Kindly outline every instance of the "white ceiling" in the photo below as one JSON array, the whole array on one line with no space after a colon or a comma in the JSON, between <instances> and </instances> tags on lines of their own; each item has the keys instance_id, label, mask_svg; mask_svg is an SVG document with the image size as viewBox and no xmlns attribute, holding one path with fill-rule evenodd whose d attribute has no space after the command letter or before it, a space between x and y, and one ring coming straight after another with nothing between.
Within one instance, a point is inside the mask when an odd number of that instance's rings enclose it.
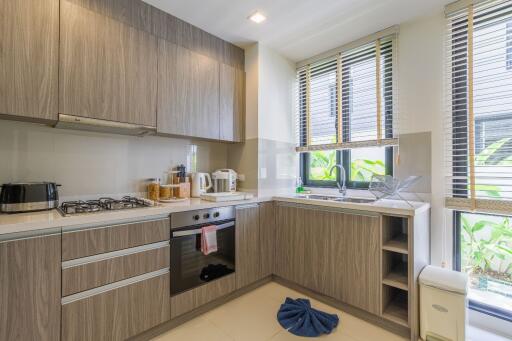
<instances>
[{"instance_id":1,"label":"white ceiling","mask_svg":"<svg viewBox=\"0 0 512 341\"><path fill-rule=\"evenodd\" d=\"M401 23L422 15L442 10L444 6L454 0L143 0L146 2L221 38L243 47L254 42L259 42L276 50L286 57L294 61L298 61L344 44L393 25ZM257 10L267 15L267 20L259 25L250 21L246 18Z\"/></svg>"}]
</instances>

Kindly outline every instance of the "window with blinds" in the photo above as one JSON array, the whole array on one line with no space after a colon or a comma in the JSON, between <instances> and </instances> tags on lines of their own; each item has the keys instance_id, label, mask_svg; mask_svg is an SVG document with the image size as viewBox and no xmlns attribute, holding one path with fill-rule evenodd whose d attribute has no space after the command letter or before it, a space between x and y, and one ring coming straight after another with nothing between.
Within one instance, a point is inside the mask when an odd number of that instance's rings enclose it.
<instances>
[{"instance_id":1,"label":"window with blinds","mask_svg":"<svg viewBox=\"0 0 512 341\"><path fill-rule=\"evenodd\" d=\"M393 90L394 86L393 77L395 35L391 35L318 61L301 67L297 71L297 126L298 144L297 151L302 152L321 150L334 150L381 146L390 146L399 144L395 135Z\"/></svg>"},{"instance_id":2,"label":"window with blinds","mask_svg":"<svg viewBox=\"0 0 512 341\"><path fill-rule=\"evenodd\" d=\"M446 203L449 208L495 212L510 212L512 208L512 0L493 0L458 6L447 10L447 87L447 116L446 133L447 183L448 187Z\"/></svg>"}]
</instances>

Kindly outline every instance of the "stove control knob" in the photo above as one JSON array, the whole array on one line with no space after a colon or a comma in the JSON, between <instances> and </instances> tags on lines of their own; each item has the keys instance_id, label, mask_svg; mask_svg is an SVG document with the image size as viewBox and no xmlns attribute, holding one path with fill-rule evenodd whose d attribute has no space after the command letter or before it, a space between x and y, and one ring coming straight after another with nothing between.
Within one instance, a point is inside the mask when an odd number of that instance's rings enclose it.
<instances>
[{"instance_id":1,"label":"stove control knob","mask_svg":"<svg viewBox=\"0 0 512 341\"><path fill-rule=\"evenodd\" d=\"M215 212L213 215L214 218L218 218L220 215L220 213L219 212Z\"/></svg>"},{"instance_id":2,"label":"stove control knob","mask_svg":"<svg viewBox=\"0 0 512 341\"><path fill-rule=\"evenodd\" d=\"M205 213L203 216L204 219L209 219L210 218L210 214L209 213Z\"/></svg>"},{"instance_id":3,"label":"stove control knob","mask_svg":"<svg viewBox=\"0 0 512 341\"><path fill-rule=\"evenodd\" d=\"M198 220L200 219L200 216L196 214L196 215L193 216L193 219L197 221Z\"/></svg>"}]
</instances>

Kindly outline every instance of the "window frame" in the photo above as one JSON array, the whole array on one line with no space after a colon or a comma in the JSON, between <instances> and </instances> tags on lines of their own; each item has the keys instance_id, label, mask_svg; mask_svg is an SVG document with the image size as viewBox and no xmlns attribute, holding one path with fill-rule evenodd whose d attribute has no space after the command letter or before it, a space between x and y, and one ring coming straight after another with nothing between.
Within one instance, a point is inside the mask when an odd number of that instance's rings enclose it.
<instances>
[{"instance_id":1,"label":"window frame","mask_svg":"<svg viewBox=\"0 0 512 341\"><path fill-rule=\"evenodd\" d=\"M333 188L337 187L336 183L341 181L341 172L336 167L336 181L322 180L310 180L309 173L310 153L301 153L299 158L300 168L300 175L304 185L308 187ZM344 150L336 150L336 164L340 164L344 167L346 174L346 186L350 189L369 189L369 182L355 181L351 181L351 149ZM393 111L392 86L388 85L384 87L385 91L384 96L384 126L385 138L393 138ZM342 136L342 141L350 141L350 121L351 105L344 105L342 108L341 120L343 121ZM393 176L394 168L394 147L385 147L385 174ZM394 66L392 62L393 53L384 55L386 59L383 65L389 65L389 67L385 68L383 74L384 82L393 83L393 70ZM346 83L350 84L350 69L351 63L344 63L341 70L342 84ZM306 103L305 98L300 98L299 103L300 117L303 118L306 114ZM346 88L341 91L342 102L349 103L351 99L350 94L350 89ZM335 117L335 126L337 131L339 126L338 106L334 104L334 116L332 111L333 105L331 105L331 111L330 115ZM304 130L300 130L300 146L305 145L307 132ZM299 89L306 89L306 77L302 76L298 85ZM375 58L374 54L370 54L367 59ZM339 86L337 82L335 89ZM338 95L336 91L336 100Z\"/></svg>"},{"instance_id":2,"label":"window frame","mask_svg":"<svg viewBox=\"0 0 512 341\"><path fill-rule=\"evenodd\" d=\"M453 233L453 270L460 272L461 270L461 215L464 213L475 213L473 212L468 212L457 210L453 210L453 220L454 224ZM468 305L469 309L474 310L512 323L512 314L506 311L495 306L490 305L479 302L469 299L469 304ZM483 213L478 212L477 214L481 215L496 216L502 216L504 215Z\"/></svg>"}]
</instances>

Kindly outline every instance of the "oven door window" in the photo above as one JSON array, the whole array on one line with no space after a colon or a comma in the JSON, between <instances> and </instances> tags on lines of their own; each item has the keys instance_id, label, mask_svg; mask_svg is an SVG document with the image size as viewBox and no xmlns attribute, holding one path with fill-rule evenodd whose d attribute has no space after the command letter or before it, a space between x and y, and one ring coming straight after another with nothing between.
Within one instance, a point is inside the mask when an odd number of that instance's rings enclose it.
<instances>
[{"instance_id":1,"label":"oven door window","mask_svg":"<svg viewBox=\"0 0 512 341\"><path fill-rule=\"evenodd\" d=\"M218 251L205 256L201 251L201 233L177 237L173 237L171 241L171 295L174 295L235 272L235 226L217 231L217 241ZM198 229L202 226L198 226L191 228L176 230L177 231L182 231Z\"/></svg>"}]
</instances>

